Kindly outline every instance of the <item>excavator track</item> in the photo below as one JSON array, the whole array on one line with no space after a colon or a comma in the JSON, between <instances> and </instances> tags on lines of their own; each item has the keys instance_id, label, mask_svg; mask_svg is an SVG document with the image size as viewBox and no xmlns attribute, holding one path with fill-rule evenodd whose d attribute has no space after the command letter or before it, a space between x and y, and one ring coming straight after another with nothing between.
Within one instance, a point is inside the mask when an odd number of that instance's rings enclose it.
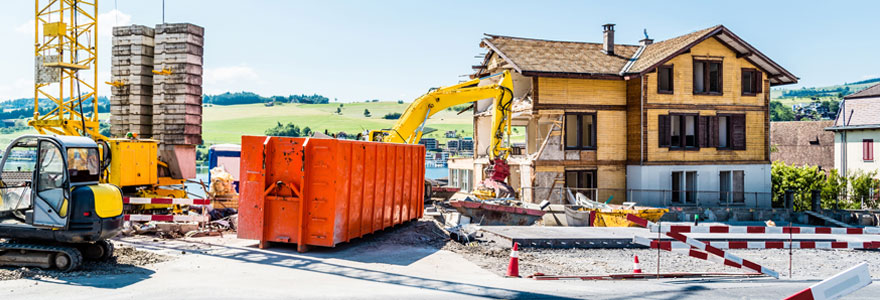
<instances>
[{"instance_id":1,"label":"excavator track","mask_svg":"<svg viewBox=\"0 0 880 300\"><path fill-rule=\"evenodd\" d=\"M81 253L77 248L66 246L8 242L0 243L0 265L6 266L27 267L38 267L46 269L57 269L63 272L68 272L76 269L82 264L83 258Z\"/></svg>"}]
</instances>

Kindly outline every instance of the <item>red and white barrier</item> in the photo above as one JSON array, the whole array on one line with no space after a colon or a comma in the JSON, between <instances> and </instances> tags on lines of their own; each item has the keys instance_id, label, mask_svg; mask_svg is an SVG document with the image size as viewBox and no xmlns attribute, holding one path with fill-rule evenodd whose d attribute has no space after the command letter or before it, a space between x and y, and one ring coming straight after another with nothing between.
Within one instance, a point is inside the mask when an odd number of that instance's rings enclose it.
<instances>
[{"instance_id":1,"label":"red and white barrier","mask_svg":"<svg viewBox=\"0 0 880 300\"><path fill-rule=\"evenodd\" d=\"M755 270L753 269L744 267L742 262L728 259L720 256L710 255L710 254L699 250L693 249L685 243L675 243L685 246L683 247L671 247L669 242L665 244L660 244L660 249L671 252L675 252L695 258L720 264L741 269L748 269ZM633 241L634 243L646 246L653 246L652 248L656 249L656 243L650 239L636 236Z\"/></svg>"},{"instance_id":2,"label":"red and white barrier","mask_svg":"<svg viewBox=\"0 0 880 300\"><path fill-rule=\"evenodd\" d=\"M533 275L528 277L537 280L618 280L641 279L668 278L688 278L711 277L728 277L739 276L750 277L763 276L763 274L757 273L662 273L660 274L644 273L635 274L631 273L625 274L590 275Z\"/></svg>"},{"instance_id":3,"label":"red and white barrier","mask_svg":"<svg viewBox=\"0 0 880 300\"><path fill-rule=\"evenodd\" d=\"M755 263L738 257L732 254L726 252L720 249L706 244L702 242L675 232L666 232L665 235L690 246L708 253L722 258L726 261L730 261L745 268L771 276L778 279L779 277L777 272L759 265ZM654 223L628 213L627 220L645 227L648 227Z\"/></svg>"},{"instance_id":4,"label":"red and white barrier","mask_svg":"<svg viewBox=\"0 0 880 300\"><path fill-rule=\"evenodd\" d=\"M786 298L784 300L816 300L837 299L852 293L872 283L872 281L867 263L862 263L851 268L813 285L808 288Z\"/></svg>"},{"instance_id":5,"label":"red and white barrier","mask_svg":"<svg viewBox=\"0 0 880 300\"><path fill-rule=\"evenodd\" d=\"M786 241L706 241L708 245L721 249L815 249L880 249L880 242L875 241L863 242L832 242L810 241L794 241L790 242ZM659 241L660 249L687 249L691 247L683 242L666 241ZM652 239L649 246L655 250L658 246L658 241Z\"/></svg>"},{"instance_id":6,"label":"red and white barrier","mask_svg":"<svg viewBox=\"0 0 880 300\"><path fill-rule=\"evenodd\" d=\"M155 198L133 197L123 197L123 204L165 204L188 205L211 205L211 199L201 199L179 198Z\"/></svg>"},{"instance_id":7,"label":"red and white barrier","mask_svg":"<svg viewBox=\"0 0 880 300\"><path fill-rule=\"evenodd\" d=\"M209 216L205 215L159 215L137 214L124 214L124 220L129 221L133 221L146 222L150 221L171 222L205 222L209 221Z\"/></svg>"},{"instance_id":8,"label":"red and white barrier","mask_svg":"<svg viewBox=\"0 0 880 300\"><path fill-rule=\"evenodd\" d=\"M651 232L659 232L664 233L668 232L683 233L710 233L733 234L836 234L859 235L875 235L880 234L880 227L854 228L832 227L775 227L753 226L736 226L714 225L709 226L679 225L659 225L650 221L645 227L649 228Z\"/></svg>"}]
</instances>

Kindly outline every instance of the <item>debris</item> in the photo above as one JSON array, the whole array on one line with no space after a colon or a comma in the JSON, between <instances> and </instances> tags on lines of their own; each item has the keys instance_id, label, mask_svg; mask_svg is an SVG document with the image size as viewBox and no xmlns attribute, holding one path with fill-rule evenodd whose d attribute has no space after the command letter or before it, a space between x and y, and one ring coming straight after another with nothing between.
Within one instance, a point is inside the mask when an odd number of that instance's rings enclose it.
<instances>
[{"instance_id":1,"label":"debris","mask_svg":"<svg viewBox=\"0 0 880 300\"><path fill-rule=\"evenodd\" d=\"M136 249L132 247L115 244L114 256L109 260L100 262L92 261L87 261L77 270L70 272L63 272L55 270L45 270L34 268L28 268L24 267L12 269L0 268L0 281L30 278L54 278L77 277L89 277L99 275L107 275L130 274L144 272L148 271L141 267L167 261L172 259L172 257L151 252Z\"/></svg>"}]
</instances>

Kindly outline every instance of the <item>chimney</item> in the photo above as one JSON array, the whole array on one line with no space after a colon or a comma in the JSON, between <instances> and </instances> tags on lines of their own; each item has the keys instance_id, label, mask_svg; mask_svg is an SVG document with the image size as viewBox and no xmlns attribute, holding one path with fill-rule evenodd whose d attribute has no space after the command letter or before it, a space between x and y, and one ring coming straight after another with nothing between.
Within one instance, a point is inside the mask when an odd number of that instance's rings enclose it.
<instances>
[{"instance_id":1,"label":"chimney","mask_svg":"<svg viewBox=\"0 0 880 300\"><path fill-rule=\"evenodd\" d=\"M614 55L614 28L615 24L610 24L603 24L604 41L603 46L603 52L608 55Z\"/></svg>"}]
</instances>

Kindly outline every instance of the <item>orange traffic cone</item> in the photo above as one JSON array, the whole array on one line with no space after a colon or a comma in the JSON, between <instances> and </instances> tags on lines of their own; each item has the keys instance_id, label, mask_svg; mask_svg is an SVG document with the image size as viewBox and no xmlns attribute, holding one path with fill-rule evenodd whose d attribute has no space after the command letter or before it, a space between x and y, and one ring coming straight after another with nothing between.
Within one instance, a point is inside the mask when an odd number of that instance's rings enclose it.
<instances>
[{"instance_id":1,"label":"orange traffic cone","mask_svg":"<svg viewBox=\"0 0 880 300\"><path fill-rule=\"evenodd\" d=\"M637 255L635 256L634 257L634 268L633 273L640 274L638 273L642 273L642 271L640 268L639 263L639 259Z\"/></svg>"},{"instance_id":2,"label":"orange traffic cone","mask_svg":"<svg viewBox=\"0 0 880 300\"><path fill-rule=\"evenodd\" d=\"M519 275L518 260L518 243L514 243L512 249L510 256L510 260L506 277L520 277Z\"/></svg>"}]
</instances>

